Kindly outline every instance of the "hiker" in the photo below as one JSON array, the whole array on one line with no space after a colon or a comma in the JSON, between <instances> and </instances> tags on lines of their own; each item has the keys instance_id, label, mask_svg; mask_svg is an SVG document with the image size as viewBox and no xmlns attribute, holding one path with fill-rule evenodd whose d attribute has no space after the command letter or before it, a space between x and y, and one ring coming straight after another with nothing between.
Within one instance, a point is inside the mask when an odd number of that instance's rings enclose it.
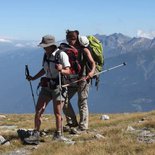
<instances>
[{"instance_id":1,"label":"hiker","mask_svg":"<svg viewBox=\"0 0 155 155\"><path fill-rule=\"evenodd\" d=\"M87 104L90 82L90 78L92 78L94 74L96 66L94 61L88 48L82 47L80 44L78 39L79 33L77 30L72 31L68 30L66 32L66 39L69 45L74 46L78 51L78 58L81 65L81 71L78 78L84 80L82 80L75 85L72 86L72 85L68 87L68 103L66 103L63 109L63 110L65 114L67 123L64 127L64 130L70 130L71 128L74 129L73 133L81 132L79 131L84 131L88 129L88 121L89 117L88 106L88 102ZM78 94L78 104L80 119L78 124L78 122L74 111L70 101L72 97L76 94L76 91ZM86 64L88 62L89 62L91 66L91 68L89 71ZM72 127L76 127L77 128L72 128Z\"/></svg>"},{"instance_id":2,"label":"hiker","mask_svg":"<svg viewBox=\"0 0 155 155\"><path fill-rule=\"evenodd\" d=\"M36 107L35 118L34 122L35 126L35 130L38 131L40 130L41 122L41 116L45 110L46 107L51 100L53 100L53 107L56 120L56 131L53 138L56 139L61 139L62 137L62 117L61 113L66 94L66 89L63 88L61 93L60 94L59 83L59 72L63 75L71 74L70 73L70 65L68 57L68 55L64 52L59 50L58 46L55 41L55 37L50 35L45 35L47 36L42 37L42 40L38 46L42 47L44 49L45 53L43 60L43 68L34 76L28 76L27 79L30 80L35 80L41 77L41 86L42 86L38 99ZM59 53L59 60L56 60L56 57L58 57L58 51ZM45 77L41 76L45 75Z\"/></svg>"}]
</instances>

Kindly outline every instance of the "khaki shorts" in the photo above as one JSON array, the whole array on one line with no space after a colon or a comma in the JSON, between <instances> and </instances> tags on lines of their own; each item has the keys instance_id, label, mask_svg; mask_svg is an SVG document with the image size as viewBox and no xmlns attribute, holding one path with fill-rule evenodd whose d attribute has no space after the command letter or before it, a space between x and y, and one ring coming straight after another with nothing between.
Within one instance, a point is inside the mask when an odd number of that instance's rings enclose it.
<instances>
[{"instance_id":1,"label":"khaki shorts","mask_svg":"<svg viewBox=\"0 0 155 155\"><path fill-rule=\"evenodd\" d=\"M67 89L65 88L63 88L61 92L61 97L60 94L59 87L55 88L57 89L52 89L44 87L42 87L40 93L39 92L39 97L43 97L41 98L48 97L50 98L54 101L61 101L59 100L64 101L65 101L67 94Z\"/></svg>"}]
</instances>

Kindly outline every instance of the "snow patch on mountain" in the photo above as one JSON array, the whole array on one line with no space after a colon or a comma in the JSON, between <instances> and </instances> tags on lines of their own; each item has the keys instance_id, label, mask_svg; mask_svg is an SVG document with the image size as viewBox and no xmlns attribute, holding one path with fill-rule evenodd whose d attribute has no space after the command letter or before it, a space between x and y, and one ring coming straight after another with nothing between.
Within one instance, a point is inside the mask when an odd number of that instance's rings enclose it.
<instances>
[{"instance_id":1,"label":"snow patch on mountain","mask_svg":"<svg viewBox=\"0 0 155 155\"><path fill-rule=\"evenodd\" d=\"M137 37L142 37L152 39L155 37L155 31L150 31L146 32L142 30L138 30L137 33Z\"/></svg>"}]
</instances>

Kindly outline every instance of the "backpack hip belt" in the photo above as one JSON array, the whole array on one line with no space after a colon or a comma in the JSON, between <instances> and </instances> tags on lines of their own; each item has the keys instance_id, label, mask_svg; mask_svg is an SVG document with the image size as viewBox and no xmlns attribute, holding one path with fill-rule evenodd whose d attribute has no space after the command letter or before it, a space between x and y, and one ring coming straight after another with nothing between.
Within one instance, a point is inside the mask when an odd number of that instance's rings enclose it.
<instances>
[{"instance_id":1,"label":"backpack hip belt","mask_svg":"<svg viewBox=\"0 0 155 155\"><path fill-rule=\"evenodd\" d=\"M42 77L38 86L39 89L40 86L44 88L56 89L56 88L59 84L59 79L57 78L52 78Z\"/></svg>"}]
</instances>

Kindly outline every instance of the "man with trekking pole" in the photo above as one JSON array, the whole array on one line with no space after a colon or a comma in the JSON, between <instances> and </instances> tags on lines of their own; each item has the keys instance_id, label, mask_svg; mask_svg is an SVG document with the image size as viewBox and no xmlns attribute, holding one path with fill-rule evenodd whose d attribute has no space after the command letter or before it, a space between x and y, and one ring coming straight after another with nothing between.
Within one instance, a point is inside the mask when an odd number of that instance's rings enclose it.
<instances>
[{"instance_id":1,"label":"man with trekking pole","mask_svg":"<svg viewBox=\"0 0 155 155\"><path fill-rule=\"evenodd\" d=\"M29 81L38 79L38 78L42 77L40 82L41 88L41 89L36 106L35 121L34 120L35 127L33 128L37 131L41 130L40 129L41 123L41 116L45 110L46 107L48 103L52 100L53 100L53 107L56 120L56 131L54 134L53 139L56 140L63 140L62 129L62 120L63 122L62 115L62 111L63 105L66 97L67 91L66 93L66 88L61 88L61 75L66 75L70 74L70 65L69 61L68 56L65 52L59 49L57 44L55 41L55 37L50 35L45 35L47 36L42 37L42 41L40 42L39 46L43 48L45 52L43 60L43 68L34 76L26 76ZM41 76L45 75L45 77Z\"/></svg>"}]
</instances>

